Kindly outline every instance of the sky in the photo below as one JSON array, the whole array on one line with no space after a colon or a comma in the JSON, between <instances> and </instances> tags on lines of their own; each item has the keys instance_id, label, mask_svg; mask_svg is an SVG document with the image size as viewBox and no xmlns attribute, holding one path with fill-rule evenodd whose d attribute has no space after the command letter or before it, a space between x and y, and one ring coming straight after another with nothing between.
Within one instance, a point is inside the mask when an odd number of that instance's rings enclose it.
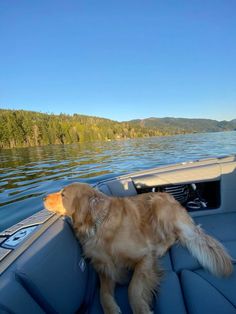
<instances>
[{"instance_id":1,"label":"sky","mask_svg":"<svg viewBox=\"0 0 236 314\"><path fill-rule=\"evenodd\" d=\"M104 117L120 121L151 117L166 117L209 118L219 120L230 120L236 117L236 0L77 0L0 0L0 108L30 110L51 113L83 114Z\"/></svg>"}]
</instances>

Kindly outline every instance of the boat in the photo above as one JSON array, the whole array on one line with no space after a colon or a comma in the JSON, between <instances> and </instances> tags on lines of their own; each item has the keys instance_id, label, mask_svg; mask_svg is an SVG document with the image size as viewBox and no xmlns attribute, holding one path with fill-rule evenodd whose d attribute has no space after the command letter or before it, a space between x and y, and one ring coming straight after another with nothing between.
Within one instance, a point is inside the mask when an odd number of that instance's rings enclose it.
<instances>
[{"instance_id":1,"label":"boat","mask_svg":"<svg viewBox=\"0 0 236 314\"><path fill-rule=\"evenodd\" d=\"M172 247L161 260L162 267L165 271L159 291L153 298L153 312L161 314L205 314L214 313L225 314L236 313L236 274L235 269L236 247L236 155L216 158L210 158L149 169L105 180L97 183L96 188L106 194L120 197L135 195L141 193L163 191L170 193L187 209L197 224L200 224L205 231L219 240L226 248L234 259L234 272L229 278L219 278L202 269L194 257L183 247L177 244ZM99 283L97 275L90 263L84 257L80 244L75 237L69 220L43 209L0 233L0 313L30 314L55 313L67 314L78 313L98 314L103 313L99 298ZM127 285L118 285L115 294L116 299L121 309L124 314L132 313L128 300Z\"/></svg>"}]
</instances>

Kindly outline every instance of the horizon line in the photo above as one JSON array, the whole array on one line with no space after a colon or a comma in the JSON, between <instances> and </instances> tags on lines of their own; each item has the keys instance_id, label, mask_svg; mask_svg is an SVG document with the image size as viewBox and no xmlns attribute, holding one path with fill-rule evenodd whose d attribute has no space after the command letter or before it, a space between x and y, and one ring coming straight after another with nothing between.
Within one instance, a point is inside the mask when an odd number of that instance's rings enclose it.
<instances>
[{"instance_id":1,"label":"horizon line","mask_svg":"<svg viewBox=\"0 0 236 314\"><path fill-rule=\"evenodd\" d=\"M40 111L25 109L20 109L4 108L0 107L0 110L19 111L27 111L31 112L44 114L49 115L57 115L55 116L64 115L70 116L77 115L98 118L114 121L116 122L125 123L136 120L158 119L179 119L198 120L210 120L219 122L223 122L225 121L230 122L236 119L236 118L219 120L214 118L204 117L205 118L199 117L193 117L173 116L153 116L136 118L132 118L129 120L119 120L106 117L102 116L88 114L73 112L75 113L70 113L62 112L58 113L52 112Z\"/></svg>"}]
</instances>

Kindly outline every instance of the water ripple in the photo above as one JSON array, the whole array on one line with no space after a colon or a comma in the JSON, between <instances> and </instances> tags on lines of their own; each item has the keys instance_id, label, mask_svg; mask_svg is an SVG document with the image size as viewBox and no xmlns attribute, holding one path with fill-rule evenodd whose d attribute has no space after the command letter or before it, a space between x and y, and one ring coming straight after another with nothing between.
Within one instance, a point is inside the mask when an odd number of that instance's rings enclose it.
<instances>
[{"instance_id":1,"label":"water ripple","mask_svg":"<svg viewBox=\"0 0 236 314\"><path fill-rule=\"evenodd\" d=\"M236 132L225 132L223 133L216 133L183 135L168 137L161 137L120 141L85 143L87 144L55 145L41 147L4 150L0 150L0 230L37 211L42 208L42 196L62 188L65 185L77 181L94 183L102 179L118 175L168 164L216 156L228 155L236 152Z\"/></svg>"}]
</instances>

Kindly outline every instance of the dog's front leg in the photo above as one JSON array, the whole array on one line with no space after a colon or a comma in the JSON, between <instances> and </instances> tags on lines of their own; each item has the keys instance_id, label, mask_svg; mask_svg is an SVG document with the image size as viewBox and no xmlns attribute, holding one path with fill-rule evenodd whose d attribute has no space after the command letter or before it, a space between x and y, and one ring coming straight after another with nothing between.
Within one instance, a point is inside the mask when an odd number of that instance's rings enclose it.
<instances>
[{"instance_id":1,"label":"dog's front leg","mask_svg":"<svg viewBox=\"0 0 236 314\"><path fill-rule=\"evenodd\" d=\"M103 274L99 274L100 280L100 300L103 308L104 314L121 314L121 311L114 298L114 295L115 283L112 279L107 276L106 276Z\"/></svg>"},{"instance_id":2,"label":"dog's front leg","mask_svg":"<svg viewBox=\"0 0 236 314\"><path fill-rule=\"evenodd\" d=\"M157 266L155 262L155 258L151 254L144 257L141 261L136 264L132 278L129 287L128 291L129 295L129 300L132 310L134 314L149 314L154 313L150 310L150 306L152 299L153 294L158 286L160 282L160 274L158 273Z\"/></svg>"}]
</instances>

